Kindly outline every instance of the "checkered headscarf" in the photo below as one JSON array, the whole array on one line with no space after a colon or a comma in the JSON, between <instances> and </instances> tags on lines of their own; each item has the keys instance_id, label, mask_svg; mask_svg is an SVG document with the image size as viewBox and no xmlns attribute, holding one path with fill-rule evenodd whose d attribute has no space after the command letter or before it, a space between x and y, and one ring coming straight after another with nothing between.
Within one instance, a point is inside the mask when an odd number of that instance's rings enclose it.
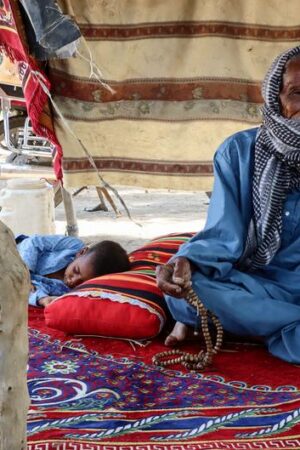
<instances>
[{"instance_id":1,"label":"checkered headscarf","mask_svg":"<svg viewBox=\"0 0 300 450\"><path fill-rule=\"evenodd\" d=\"M292 190L300 188L300 120L288 119L282 116L279 98L284 70L287 61L300 53L300 45L283 53L276 58L266 75L262 88L262 92L265 103L262 109L263 123L258 132L255 145L254 156L254 169L252 193L253 208L254 214L249 227L245 250L238 264L242 269L254 270L269 264L280 247L281 241L283 206L287 193Z\"/></svg>"}]
</instances>

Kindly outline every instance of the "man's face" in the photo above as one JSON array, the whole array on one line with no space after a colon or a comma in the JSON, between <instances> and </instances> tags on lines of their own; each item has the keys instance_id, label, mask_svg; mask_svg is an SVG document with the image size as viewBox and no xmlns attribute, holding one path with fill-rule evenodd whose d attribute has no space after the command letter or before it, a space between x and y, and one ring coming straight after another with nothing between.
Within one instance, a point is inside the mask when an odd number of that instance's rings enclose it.
<instances>
[{"instance_id":1,"label":"man's face","mask_svg":"<svg viewBox=\"0 0 300 450\"><path fill-rule=\"evenodd\" d=\"M283 85L279 96L281 105L281 114L285 117L291 119L300 119L300 56L299 58L293 59L288 62L286 66L286 71L283 77Z\"/></svg>"},{"instance_id":2,"label":"man's face","mask_svg":"<svg viewBox=\"0 0 300 450\"><path fill-rule=\"evenodd\" d=\"M86 281L94 277L95 276L92 262L92 258L93 259L91 254L83 254L76 257L73 262L68 265L65 271L64 278L64 282L68 287L73 288Z\"/></svg>"}]
</instances>

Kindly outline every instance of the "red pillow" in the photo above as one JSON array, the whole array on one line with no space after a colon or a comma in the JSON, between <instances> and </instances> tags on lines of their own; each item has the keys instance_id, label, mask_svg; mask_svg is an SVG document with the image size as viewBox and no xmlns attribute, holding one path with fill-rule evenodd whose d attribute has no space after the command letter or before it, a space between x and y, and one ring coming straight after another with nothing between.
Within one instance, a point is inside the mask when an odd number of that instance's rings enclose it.
<instances>
[{"instance_id":1,"label":"red pillow","mask_svg":"<svg viewBox=\"0 0 300 450\"><path fill-rule=\"evenodd\" d=\"M70 334L98 335L132 339L143 339L155 336L162 330L166 320L166 307L162 293L157 287L154 277L146 274L131 271L118 274L114 274L98 277L84 283L74 291L58 298L46 307L44 313L47 326L58 329Z\"/></svg>"},{"instance_id":2,"label":"red pillow","mask_svg":"<svg viewBox=\"0 0 300 450\"><path fill-rule=\"evenodd\" d=\"M162 293L156 285L155 274L155 267L159 264L165 264L180 246L194 234L192 233L166 235L156 239L130 254L132 269L127 272L107 275L95 278L86 282L79 286L73 291L58 298L46 307L44 311L47 326L63 331L69 334L106 336L131 339L145 339L153 337L160 333L168 316L168 310Z\"/></svg>"}]
</instances>

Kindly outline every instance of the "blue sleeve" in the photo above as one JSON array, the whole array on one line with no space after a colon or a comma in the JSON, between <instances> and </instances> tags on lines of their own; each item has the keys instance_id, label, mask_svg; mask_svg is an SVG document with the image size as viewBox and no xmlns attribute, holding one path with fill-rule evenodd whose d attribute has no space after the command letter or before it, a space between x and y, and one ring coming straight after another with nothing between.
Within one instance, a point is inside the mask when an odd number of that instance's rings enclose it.
<instances>
[{"instance_id":1,"label":"blue sleeve","mask_svg":"<svg viewBox=\"0 0 300 450\"><path fill-rule=\"evenodd\" d=\"M35 273L40 258L43 254L53 252L62 252L67 250L77 252L84 246L83 242L79 239L74 237L57 235L34 235L25 239L17 245L18 250L22 259L32 273Z\"/></svg>"},{"instance_id":2,"label":"blue sleeve","mask_svg":"<svg viewBox=\"0 0 300 450\"><path fill-rule=\"evenodd\" d=\"M28 301L30 305L35 306L39 306L37 303L39 299L40 299L49 295L49 294L44 291L41 287L37 287L35 291L32 291L30 292Z\"/></svg>"},{"instance_id":3,"label":"blue sleeve","mask_svg":"<svg viewBox=\"0 0 300 450\"><path fill-rule=\"evenodd\" d=\"M190 241L182 246L176 255L185 257L191 261L194 265L203 275L212 277L216 279L223 279L231 270L233 265L240 257L243 251L246 234L248 226L247 221L247 215L251 214L246 210L243 198L247 189L240 181L242 167L239 167L238 157L228 160L228 152L224 151L229 144L225 142L216 154L214 161L214 186L207 217L207 221L204 230L195 235Z\"/></svg>"}]
</instances>

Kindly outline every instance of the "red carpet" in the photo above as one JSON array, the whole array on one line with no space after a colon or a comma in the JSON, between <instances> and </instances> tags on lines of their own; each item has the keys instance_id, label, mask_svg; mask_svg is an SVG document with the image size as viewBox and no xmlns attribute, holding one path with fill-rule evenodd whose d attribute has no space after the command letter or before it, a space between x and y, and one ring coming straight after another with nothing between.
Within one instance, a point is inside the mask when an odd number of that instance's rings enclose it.
<instances>
[{"instance_id":1,"label":"red carpet","mask_svg":"<svg viewBox=\"0 0 300 450\"><path fill-rule=\"evenodd\" d=\"M45 327L42 310L32 309L30 313L30 342L29 386L32 402L28 424L28 450L187 450L222 449L300 449L300 388L299 367L285 363L270 356L262 346L252 344L229 342L225 344L221 353L217 355L210 371L194 374L179 370L164 370L151 365L151 356L164 348L162 341L158 339L144 347L118 340L99 338L73 338ZM184 348L192 351L198 351L198 344L194 343Z\"/></svg>"}]
</instances>

